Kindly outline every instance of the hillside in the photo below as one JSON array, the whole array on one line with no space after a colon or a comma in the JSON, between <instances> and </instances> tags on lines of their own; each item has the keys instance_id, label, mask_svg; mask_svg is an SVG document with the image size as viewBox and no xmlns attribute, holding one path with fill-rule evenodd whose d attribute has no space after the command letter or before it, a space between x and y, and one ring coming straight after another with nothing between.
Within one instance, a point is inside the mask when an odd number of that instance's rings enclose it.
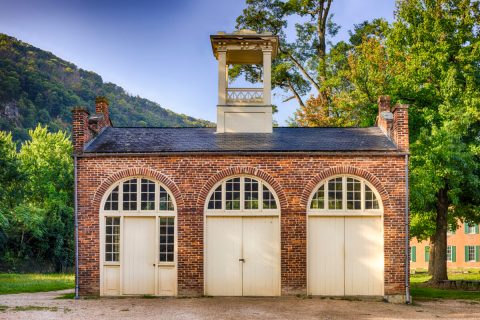
<instances>
[{"instance_id":1,"label":"hillside","mask_svg":"<svg viewBox=\"0 0 480 320\"><path fill-rule=\"evenodd\" d=\"M123 88L108 82L103 82L101 76L93 72L84 70L71 63L61 59L51 53L35 47L4 34L0 34L0 130L12 131L15 140L25 140L27 136L27 130L34 127L39 123L48 125L51 130L70 130L71 116L70 109L75 106L84 106L93 111L95 97L100 95L108 98L110 102L111 117L115 126L149 126L160 127L212 126L211 122L197 119L165 109L155 102L136 96L129 95Z\"/></svg>"}]
</instances>

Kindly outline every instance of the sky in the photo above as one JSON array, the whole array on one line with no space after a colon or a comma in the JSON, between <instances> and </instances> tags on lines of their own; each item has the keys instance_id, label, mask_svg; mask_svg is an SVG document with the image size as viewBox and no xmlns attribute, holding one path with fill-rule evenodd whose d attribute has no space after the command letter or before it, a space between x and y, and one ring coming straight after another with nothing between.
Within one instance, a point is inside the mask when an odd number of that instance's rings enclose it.
<instances>
[{"instance_id":1,"label":"sky","mask_svg":"<svg viewBox=\"0 0 480 320\"><path fill-rule=\"evenodd\" d=\"M114 83L124 88L128 93L152 100L173 111L216 122L217 84L217 63L212 53L209 36L220 31L232 32L235 28L235 20L245 6L245 0L140 0L132 1L110 0L0 0L0 33L5 33L56 55L81 67L101 75L104 81ZM380 17L392 22L395 0L334 0L331 9L335 22L341 26L340 33L331 41L335 42L348 39L348 30L352 29L354 24ZM285 103L281 102L288 94L276 89L273 93L273 103L279 107L279 112L273 116L280 125L285 125L287 120L296 110L295 100Z\"/></svg>"}]
</instances>

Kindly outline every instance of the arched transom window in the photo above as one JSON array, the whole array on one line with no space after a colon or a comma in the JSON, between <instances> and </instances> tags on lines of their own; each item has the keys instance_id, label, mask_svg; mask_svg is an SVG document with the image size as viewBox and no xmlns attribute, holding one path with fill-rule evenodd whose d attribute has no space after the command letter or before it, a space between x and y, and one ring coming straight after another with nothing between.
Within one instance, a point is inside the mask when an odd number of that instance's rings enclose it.
<instances>
[{"instance_id":1,"label":"arched transom window","mask_svg":"<svg viewBox=\"0 0 480 320\"><path fill-rule=\"evenodd\" d=\"M158 265L174 263L174 255L176 214L176 207L173 196L167 188L160 183L144 177L131 177L116 183L107 194L102 207L103 231L101 236L103 244L104 263L111 265L120 263L120 253L121 237L124 237L121 232L125 219L129 217L155 217L155 223L157 227L156 235L158 243L158 257L157 261Z\"/></svg>"},{"instance_id":2,"label":"arched transom window","mask_svg":"<svg viewBox=\"0 0 480 320\"><path fill-rule=\"evenodd\" d=\"M173 198L167 189L161 184L145 178L132 178L121 182L112 189L107 198L103 207L104 211L142 212L168 212L175 211L175 206L173 200Z\"/></svg>"},{"instance_id":3,"label":"arched transom window","mask_svg":"<svg viewBox=\"0 0 480 320\"><path fill-rule=\"evenodd\" d=\"M229 213L244 212L259 213L257 212L268 213L275 213L279 211L277 199L270 186L261 180L247 176L238 176L229 178L217 184L212 190L207 198L208 200L206 208L207 212L224 212Z\"/></svg>"},{"instance_id":4,"label":"arched transom window","mask_svg":"<svg viewBox=\"0 0 480 320\"><path fill-rule=\"evenodd\" d=\"M358 177L342 175L329 178L319 184L310 198L309 205L309 212L314 213L330 212L335 213L353 213L357 212L370 213L376 213L381 212L381 207L380 198L377 192L370 183Z\"/></svg>"}]
</instances>

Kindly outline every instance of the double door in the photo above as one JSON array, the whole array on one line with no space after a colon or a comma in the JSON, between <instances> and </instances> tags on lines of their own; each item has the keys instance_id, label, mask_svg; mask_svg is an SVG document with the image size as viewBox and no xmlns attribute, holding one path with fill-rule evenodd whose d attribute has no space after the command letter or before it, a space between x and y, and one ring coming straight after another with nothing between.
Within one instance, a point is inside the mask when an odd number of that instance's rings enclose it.
<instances>
[{"instance_id":1,"label":"double door","mask_svg":"<svg viewBox=\"0 0 480 320\"><path fill-rule=\"evenodd\" d=\"M215 296L275 296L280 295L280 244L279 221L278 216L272 217L216 217L208 216L206 223L206 239L205 247L206 251L205 294Z\"/></svg>"},{"instance_id":2,"label":"double door","mask_svg":"<svg viewBox=\"0 0 480 320\"><path fill-rule=\"evenodd\" d=\"M354 296L359 295L376 296L383 295L384 274L383 231L381 216L355 217L327 217L309 216L308 221L308 293L312 295L341 296Z\"/></svg>"}]
</instances>

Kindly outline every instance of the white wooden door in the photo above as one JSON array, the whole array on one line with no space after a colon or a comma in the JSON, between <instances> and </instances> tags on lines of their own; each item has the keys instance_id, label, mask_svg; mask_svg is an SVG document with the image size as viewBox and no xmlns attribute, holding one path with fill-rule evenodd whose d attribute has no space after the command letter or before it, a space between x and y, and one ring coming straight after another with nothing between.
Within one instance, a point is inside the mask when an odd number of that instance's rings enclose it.
<instances>
[{"instance_id":1,"label":"white wooden door","mask_svg":"<svg viewBox=\"0 0 480 320\"><path fill-rule=\"evenodd\" d=\"M344 295L344 217L309 217L308 236L308 268L307 272L309 280L308 283L308 292L312 295L317 295L340 296Z\"/></svg>"},{"instance_id":2,"label":"white wooden door","mask_svg":"<svg viewBox=\"0 0 480 320\"><path fill-rule=\"evenodd\" d=\"M205 291L207 295L220 296L274 296L280 294L280 255L279 224L278 217L207 217L206 230L206 241L205 245L206 257Z\"/></svg>"},{"instance_id":3,"label":"white wooden door","mask_svg":"<svg viewBox=\"0 0 480 320\"><path fill-rule=\"evenodd\" d=\"M384 262L382 224L382 219L379 217L350 217L345 219L345 295L383 295Z\"/></svg>"},{"instance_id":4,"label":"white wooden door","mask_svg":"<svg viewBox=\"0 0 480 320\"><path fill-rule=\"evenodd\" d=\"M310 216L308 220L308 293L314 295L330 295L334 296L345 295L370 295L374 296L383 295L384 266L382 221L381 217L322 217Z\"/></svg>"},{"instance_id":5,"label":"white wooden door","mask_svg":"<svg viewBox=\"0 0 480 320\"><path fill-rule=\"evenodd\" d=\"M242 257L242 218L220 217L208 217L206 226L207 230L205 248L206 246L206 256L205 289L207 295L218 296L242 296L242 262L238 260Z\"/></svg>"},{"instance_id":6,"label":"white wooden door","mask_svg":"<svg viewBox=\"0 0 480 320\"><path fill-rule=\"evenodd\" d=\"M155 294L155 268L154 263L156 262L155 255L155 217L125 217L123 231L123 263L122 267L123 279L123 294L131 295L142 294Z\"/></svg>"},{"instance_id":7,"label":"white wooden door","mask_svg":"<svg viewBox=\"0 0 480 320\"><path fill-rule=\"evenodd\" d=\"M243 224L243 296L273 296L280 295L280 257L279 226L278 217L263 217L247 218L243 217Z\"/></svg>"}]
</instances>

